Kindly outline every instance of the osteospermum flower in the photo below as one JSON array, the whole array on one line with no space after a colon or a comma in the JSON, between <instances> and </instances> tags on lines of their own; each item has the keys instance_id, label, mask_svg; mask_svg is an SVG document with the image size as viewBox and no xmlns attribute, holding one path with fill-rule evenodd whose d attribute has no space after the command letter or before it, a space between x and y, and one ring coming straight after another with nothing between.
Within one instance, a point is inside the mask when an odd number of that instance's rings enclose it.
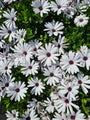
<instances>
[{"instance_id":1,"label":"osteospermum flower","mask_svg":"<svg viewBox=\"0 0 90 120\"><path fill-rule=\"evenodd\" d=\"M21 43L21 42L25 41L24 38L26 34L26 30L24 29L19 29L19 31L18 29L14 35L14 39L15 37L16 41Z\"/></svg>"},{"instance_id":2,"label":"osteospermum flower","mask_svg":"<svg viewBox=\"0 0 90 120\"><path fill-rule=\"evenodd\" d=\"M15 30L12 26L7 26L7 27L4 25L3 24L1 28L0 26L1 31L0 29L0 36L4 37L5 40L7 37L9 37L9 41L10 43L13 39Z\"/></svg>"},{"instance_id":3,"label":"osteospermum flower","mask_svg":"<svg viewBox=\"0 0 90 120\"><path fill-rule=\"evenodd\" d=\"M73 113L74 112L73 108L76 108L74 109L79 110L79 106L75 105L77 104L72 103L72 101L71 101L67 98L63 98L62 100L61 98L54 101L55 103L56 109L60 114L62 112L63 114L66 110L67 113Z\"/></svg>"},{"instance_id":4,"label":"osteospermum flower","mask_svg":"<svg viewBox=\"0 0 90 120\"><path fill-rule=\"evenodd\" d=\"M51 120L67 120L66 115L62 113L61 116L59 113L55 113L54 118Z\"/></svg>"},{"instance_id":5,"label":"osteospermum flower","mask_svg":"<svg viewBox=\"0 0 90 120\"><path fill-rule=\"evenodd\" d=\"M76 84L72 82L71 84L65 84L62 82L61 81L61 85L58 86L58 88L62 94L66 95L67 93L67 97L71 100L76 100L76 95L78 94L79 90L78 91L79 87L80 86L74 85Z\"/></svg>"},{"instance_id":6,"label":"osteospermum flower","mask_svg":"<svg viewBox=\"0 0 90 120\"><path fill-rule=\"evenodd\" d=\"M57 68L54 66L46 68L44 70L44 76L45 76L47 77L43 80L46 81L47 81L47 85L51 85L49 86L54 85L55 87L56 83L59 83L61 76L62 75L60 70L58 69L60 68Z\"/></svg>"},{"instance_id":7,"label":"osteospermum flower","mask_svg":"<svg viewBox=\"0 0 90 120\"><path fill-rule=\"evenodd\" d=\"M13 2L13 1L17 1L15 0L4 0L4 2L9 4Z\"/></svg>"},{"instance_id":8,"label":"osteospermum flower","mask_svg":"<svg viewBox=\"0 0 90 120\"><path fill-rule=\"evenodd\" d=\"M68 120L86 120L85 117L86 116L82 113L81 113L80 109L77 113L74 113L67 115Z\"/></svg>"},{"instance_id":9,"label":"osteospermum flower","mask_svg":"<svg viewBox=\"0 0 90 120\"><path fill-rule=\"evenodd\" d=\"M30 43L32 47L33 55L37 56L38 54L38 50L41 46L42 44L43 43L38 40L36 38L33 42L32 40L28 43Z\"/></svg>"},{"instance_id":10,"label":"osteospermum flower","mask_svg":"<svg viewBox=\"0 0 90 120\"><path fill-rule=\"evenodd\" d=\"M85 64L88 71L90 67L90 49L87 48L87 46L81 46L80 52L79 53L82 59L81 62L82 66L85 67Z\"/></svg>"},{"instance_id":11,"label":"osteospermum flower","mask_svg":"<svg viewBox=\"0 0 90 120\"><path fill-rule=\"evenodd\" d=\"M22 115L22 116L21 120L40 120L37 116L37 115L34 110L29 111L28 109L26 112L25 110L25 115Z\"/></svg>"},{"instance_id":12,"label":"osteospermum flower","mask_svg":"<svg viewBox=\"0 0 90 120\"><path fill-rule=\"evenodd\" d=\"M37 71L39 67L38 63L37 63L33 60L30 62L24 62L26 63L21 66L25 67L21 69L23 74L27 77L27 76L31 74L34 75L36 75L34 74L39 72Z\"/></svg>"},{"instance_id":13,"label":"osteospermum flower","mask_svg":"<svg viewBox=\"0 0 90 120\"><path fill-rule=\"evenodd\" d=\"M49 66L53 63L56 63L56 59L57 61L58 59L59 54L57 52L57 48L53 45L51 43L47 44L49 45L45 44L45 48L41 47L42 48L38 50L38 58L41 62L42 64L44 62L45 67L46 65Z\"/></svg>"},{"instance_id":14,"label":"osteospermum flower","mask_svg":"<svg viewBox=\"0 0 90 120\"><path fill-rule=\"evenodd\" d=\"M78 76L77 85L81 86L83 92L86 94L88 93L88 89L90 89L90 80L88 76L86 75L85 77L84 74L78 73L77 78Z\"/></svg>"},{"instance_id":15,"label":"osteospermum flower","mask_svg":"<svg viewBox=\"0 0 90 120\"><path fill-rule=\"evenodd\" d=\"M12 64L10 63L11 62L5 59L4 58L1 62L0 60L0 73L3 74L7 73L9 75L11 72Z\"/></svg>"},{"instance_id":16,"label":"osteospermum flower","mask_svg":"<svg viewBox=\"0 0 90 120\"><path fill-rule=\"evenodd\" d=\"M0 85L4 88L3 91L3 96L5 96L7 92L8 89L9 91L9 87L13 85L14 83L14 79L16 79L11 77L13 76L9 75L3 75L0 79Z\"/></svg>"},{"instance_id":17,"label":"osteospermum flower","mask_svg":"<svg viewBox=\"0 0 90 120\"><path fill-rule=\"evenodd\" d=\"M58 41L55 40L51 42L57 47L57 48L60 54L62 54L60 53L64 54L64 48L67 48L67 40L65 40L65 36L61 37L61 34L58 38Z\"/></svg>"},{"instance_id":18,"label":"osteospermum flower","mask_svg":"<svg viewBox=\"0 0 90 120\"><path fill-rule=\"evenodd\" d=\"M60 64L62 69L65 70L66 70L66 72L74 74L75 73L79 72L79 70L78 66L82 66L80 65L81 59L78 53L77 53L70 51L68 52L70 53L62 55L62 57L60 61L61 61Z\"/></svg>"},{"instance_id":19,"label":"osteospermum flower","mask_svg":"<svg viewBox=\"0 0 90 120\"><path fill-rule=\"evenodd\" d=\"M18 116L18 112L15 110L10 111L12 112L7 111L6 115L7 119L8 120L18 120L19 119Z\"/></svg>"},{"instance_id":20,"label":"osteospermum flower","mask_svg":"<svg viewBox=\"0 0 90 120\"><path fill-rule=\"evenodd\" d=\"M15 82L13 86L11 86L7 92L7 97L12 97L10 98L11 100L15 99L15 101L20 101L21 97L23 100L25 96L25 93L27 93L27 89L29 89L25 87L25 83L23 82L22 84L21 81L18 82L20 83L16 82Z\"/></svg>"},{"instance_id":21,"label":"osteospermum flower","mask_svg":"<svg viewBox=\"0 0 90 120\"><path fill-rule=\"evenodd\" d=\"M39 113L41 102L34 98L32 98L32 101L29 101L27 107L32 110L32 109L37 110L38 114Z\"/></svg>"},{"instance_id":22,"label":"osteospermum flower","mask_svg":"<svg viewBox=\"0 0 90 120\"><path fill-rule=\"evenodd\" d=\"M49 10L50 12L49 7L50 7L48 1L49 0L35 0L37 1L33 1L32 4L33 10L36 14L40 13L40 16L43 17L44 12L45 14L48 13Z\"/></svg>"},{"instance_id":23,"label":"osteospermum flower","mask_svg":"<svg viewBox=\"0 0 90 120\"><path fill-rule=\"evenodd\" d=\"M10 26L15 28L16 27L15 22L17 18L16 17L16 13L14 9L12 7L11 12L8 8L8 12L4 11L3 16L8 19L7 20L3 22L7 25L5 26Z\"/></svg>"},{"instance_id":24,"label":"osteospermum flower","mask_svg":"<svg viewBox=\"0 0 90 120\"><path fill-rule=\"evenodd\" d=\"M14 51L14 55L19 59L21 60L22 59L21 63L22 61L22 64L25 60L30 61L30 60L32 57L32 48L29 44L25 43L21 43L23 42L19 43L18 44L14 46L15 47L11 49Z\"/></svg>"},{"instance_id":25,"label":"osteospermum flower","mask_svg":"<svg viewBox=\"0 0 90 120\"><path fill-rule=\"evenodd\" d=\"M44 101L45 103L44 107L45 106L46 107L46 111L50 112L48 113L53 113L55 109L54 101L49 99L48 97L47 100Z\"/></svg>"},{"instance_id":26,"label":"osteospermum flower","mask_svg":"<svg viewBox=\"0 0 90 120\"><path fill-rule=\"evenodd\" d=\"M33 87L31 91L32 94L39 95L42 93L43 93L43 89L45 89L44 85L41 81L41 78L40 81L37 77L35 78L31 78L28 83L29 84L28 87Z\"/></svg>"},{"instance_id":27,"label":"osteospermum flower","mask_svg":"<svg viewBox=\"0 0 90 120\"><path fill-rule=\"evenodd\" d=\"M63 34L63 32L61 31L64 27L62 22L59 23L57 20L56 24L54 20L51 22L49 22L45 24L46 29L44 29L44 31L48 31L47 34L48 32L49 36L56 35L54 36L58 36L58 34Z\"/></svg>"},{"instance_id":28,"label":"osteospermum flower","mask_svg":"<svg viewBox=\"0 0 90 120\"><path fill-rule=\"evenodd\" d=\"M86 15L79 14L81 15L75 17L77 18L74 19L74 23L75 23L77 27L84 27L86 24L87 26L88 20L90 18L86 17Z\"/></svg>"},{"instance_id":29,"label":"osteospermum flower","mask_svg":"<svg viewBox=\"0 0 90 120\"><path fill-rule=\"evenodd\" d=\"M74 8L72 7L66 7L68 8L64 10L64 14L65 14L67 18L73 18L73 16L75 13L76 12Z\"/></svg>"},{"instance_id":30,"label":"osteospermum flower","mask_svg":"<svg viewBox=\"0 0 90 120\"><path fill-rule=\"evenodd\" d=\"M57 12L57 15L62 14L60 13L66 9L68 4L69 4L69 1L67 0L55 0L55 2L51 1L51 2L50 6L52 11Z\"/></svg>"}]
</instances>

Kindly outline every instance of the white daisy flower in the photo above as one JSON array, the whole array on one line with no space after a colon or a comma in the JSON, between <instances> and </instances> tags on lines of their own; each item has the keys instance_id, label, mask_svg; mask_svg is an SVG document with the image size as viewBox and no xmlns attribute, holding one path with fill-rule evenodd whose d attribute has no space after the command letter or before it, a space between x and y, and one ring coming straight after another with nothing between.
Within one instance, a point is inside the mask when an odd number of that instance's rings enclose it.
<instances>
[{"instance_id":1,"label":"white daisy flower","mask_svg":"<svg viewBox=\"0 0 90 120\"><path fill-rule=\"evenodd\" d=\"M60 13L66 9L68 4L69 4L69 1L67 0L55 0L55 2L51 1L51 2L50 6L52 11L57 12L57 15L62 14Z\"/></svg>"},{"instance_id":2,"label":"white daisy flower","mask_svg":"<svg viewBox=\"0 0 90 120\"><path fill-rule=\"evenodd\" d=\"M13 85L14 83L14 79L16 79L11 77L13 76L9 75L2 75L4 76L0 77L0 83L3 88L4 88L3 91L3 96L5 96L7 92L8 89L9 91L9 87Z\"/></svg>"},{"instance_id":3,"label":"white daisy flower","mask_svg":"<svg viewBox=\"0 0 90 120\"><path fill-rule=\"evenodd\" d=\"M10 63L11 62L5 59L4 58L1 62L0 60L0 73L3 74L7 73L9 75L11 72L12 64Z\"/></svg>"},{"instance_id":4,"label":"white daisy flower","mask_svg":"<svg viewBox=\"0 0 90 120\"><path fill-rule=\"evenodd\" d=\"M50 7L48 1L49 0L35 0L37 1L33 1L32 4L33 10L35 13L36 14L40 13L40 16L43 17L44 12L45 14L49 12L50 11L49 8Z\"/></svg>"},{"instance_id":5,"label":"white daisy flower","mask_svg":"<svg viewBox=\"0 0 90 120\"><path fill-rule=\"evenodd\" d=\"M66 95L67 93L67 97L71 100L76 100L76 95L78 94L79 90L78 91L79 87L80 86L75 85L73 82L70 84L65 85L62 81L61 83L62 84L58 86L58 88L62 94Z\"/></svg>"},{"instance_id":6,"label":"white daisy flower","mask_svg":"<svg viewBox=\"0 0 90 120\"><path fill-rule=\"evenodd\" d=\"M18 30L17 30L14 37L16 40L16 41L21 43L21 42L25 41L24 36L25 38L26 32L26 30L24 29L20 29Z\"/></svg>"},{"instance_id":7,"label":"white daisy flower","mask_svg":"<svg viewBox=\"0 0 90 120\"><path fill-rule=\"evenodd\" d=\"M25 113L25 115L22 115L22 116L21 120L40 120L37 116L37 115L34 110L29 111L28 109Z\"/></svg>"},{"instance_id":8,"label":"white daisy flower","mask_svg":"<svg viewBox=\"0 0 90 120\"><path fill-rule=\"evenodd\" d=\"M18 120L18 112L15 110L10 111L12 112L7 111L6 115L7 119L8 120Z\"/></svg>"},{"instance_id":9,"label":"white daisy flower","mask_svg":"<svg viewBox=\"0 0 90 120\"><path fill-rule=\"evenodd\" d=\"M64 48L67 48L67 40L65 40L65 36L61 37L61 35L59 35L58 40L58 41L55 40L51 42L58 48L59 53L62 54L60 53L64 54Z\"/></svg>"},{"instance_id":10,"label":"white daisy flower","mask_svg":"<svg viewBox=\"0 0 90 120\"><path fill-rule=\"evenodd\" d=\"M40 114L41 120L51 120L49 114L43 109Z\"/></svg>"},{"instance_id":11,"label":"white daisy flower","mask_svg":"<svg viewBox=\"0 0 90 120\"><path fill-rule=\"evenodd\" d=\"M74 113L70 115L70 114L66 116L68 116L68 120L86 120L84 115L85 114L81 113L80 109L77 113Z\"/></svg>"},{"instance_id":12,"label":"white daisy flower","mask_svg":"<svg viewBox=\"0 0 90 120\"><path fill-rule=\"evenodd\" d=\"M17 12L13 9L15 8L12 8L11 11L8 9L8 12L4 11L3 16L9 20L4 21L4 22L6 26L10 26L16 28L15 21L17 20L16 15Z\"/></svg>"},{"instance_id":13,"label":"white daisy flower","mask_svg":"<svg viewBox=\"0 0 90 120\"><path fill-rule=\"evenodd\" d=\"M39 42L39 40L35 39L33 42L32 39L29 43L31 44L33 52L33 55L37 56L38 54L38 50L41 46L42 44L43 43Z\"/></svg>"},{"instance_id":14,"label":"white daisy flower","mask_svg":"<svg viewBox=\"0 0 90 120\"><path fill-rule=\"evenodd\" d=\"M86 94L88 93L88 90L86 89L90 89L90 80L88 76L86 75L85 77L84 74L78 73L77 78L78 78L77 83L80 87L81 86L83 92Z\"/></svg>"},{"instance_id":15,"label":"white daisy flower","mask_svg":"<svg viewBox=\"0 0 90 120\"><path fill-rule=\"evenodd\" d=\"M36 75L34 74L39 72L37 71L39 67L38 63L37 63L33 60L30 62L24 62L26 63L21 66L25 67L21 69L23 74L27 77L27 76L31 74L34 75Z\"/></svg>"},{"instance_id":16,"label":"white daisy flower","mask_svg":"<svg viewBox=\"0 0 90 120\"><path fill-rule=\"evenodd\" d=\"M47 85L51 85L50 86L54 85L55 86L57 82L58 84L62 75L60 70L59 69L59 68L54 67L56 66L51 66L53 67L44 68L44 76L45 76L47 77L43 80L46 81L47 81Z\"/></svg>"},{"instance_id":17,"label":"white daisy flower","mask_svg":"<svg viewBox=\"0 0 90 120\"><path fill-rule=\"evenodd\" d=\"M79 110L79 106L75 105L77 104L72 103L72 101L71 101L67 98L62 98L64 99L59 98L61 99L58 99L54 101L56 108L56 109L60 114L62 112L63 114L66 110L67 114L72 113L74 112L73 108L76 108L74 109Z\"/></svg>"},{"instance_id":18,"label":"white daisy flower","mask_svg":"<svg viewBox=\"0 0 90 120\"><path fill-rule=\"evenodd\" d=\"M33 87L31 91L31 94L40 95L42 92L43 94L43 89L45 89L44 85L41 81L41 79L39 79L36 77L37 78L33 77L35 78L31 78L28 83L29 84L28 87Z\"/></svg>"},{"instance_id":19,"label":"white daisy flower","mask_svg":"<svg viewBox=\"0 0 90 120\"><path fill-rule=\"evenodd\" d=\"M54 118L51 120L67 120L66 115L62 113L60 116L60 114L55 112Z\"/></svg>"},{"instance_id":20,"label":"white daisy flower","mask_svg":"<svg viewBox=\"0 0 90 120\"><path fill-rule=\"evenodd\" d=\"M45 67L47 65L48 66L52 65L53 62L55 65L56 61L57 60L58 60L59 53L58 55L57 50L57 48L53 45L50 43L49 44L45 44L45 48L41 47L42 48L38 50L38 59L41 60L41 63L45 62L44 63Z\"/></svg>"},{"instance_id":21,"label":"white daisy flower","mask_svg":"<svg viewBox=\"0 0 90 120\"><path fill-rule=\"evenodd\" d=\"M65 14L67 18L73 18L73 16L75 13L76 12L74 8L72 7L66 7L68 8L64 10L64 14Z\"/></svg>"},{"instance_id":22,"label":"white daisy flower","mask_svg":"<svg viewBox=\"0 0 90 120\"><path fill-rule=\"evenodd\" d=\"M81 1L81 5L80 3L81 7L80 8L81 12L86 12L87 10L90 6L90 0L85 0Z\"/></svg>"},{"instance_id":23,"label":"white daisy flower","mask_svg":"<svg viewBox=\"0 0 90 120\"><path fill-rule=\"evenodd\" d=\"M32 57L32 49L31 45L30 45L27 43L21 43L23 42L19 43L18 44L14 46L15 47L11 49L14 51L14 55L16 56L18 60L21 60L22 59L21 63L25 62L25 60L30 61L30 60Z\"/></svg>"},{"instance_id":24,"label":"white daisy flower","mask_svg":"<svg viewBox=\"0 0 90 120\"><path fill-rule=\"evenodd\" d=\"M65 70L66 70L66 72L74 74L75 73L79 72L79 70L78 66L82 66L80 64L81 60L80 55L77 53L70 51L68 52L70 53L62 55L62 57L60 61L61 61L60 64L62 69Z\"/></svg>"},{"instance_id":25,"label":"white daisy flower","mask_svg":"<svg viewBox=\"0 0 90 120\"><path fill-rule=\"evenodd\" d=\"M36 109L39 114L40 112L41 106L41 102L34 98L32 98L32 101L29 101L27 106L30 110L34 109L35 111Z\"/></svg>"},{"instance_id":26,"label":"white daisy flower","mask_svg":"<svg viewBox=\"0 0 90 120\"><path fill-rule=\"evenodd\" d=\"M85 66L85 64L88 71L90 67L90 49L87 48L87 46L81 46L80 52L79 52L82 59L81 63L84 68Z\"/></svg>"},{"instance_id":27,"label":"white daisy flower","mask_svg":"<svg viewBox=\"0 0 90 120\"><path fill-rule=\"evenodd\" d=\"M50 112L48 113L53 113L55 108L54 101L49 99L48 97L47 100L44 101L45 105L44 106L46 107L46 111Z\"/></svg>"},{"instance_id":28,"label":"white daisy flower","mask_svg":"<svg viewBox=\"0 0 90 120\"><path fill-rule=\"evenodd\" d=\"M85 16L87 15L82 14L84 15L80 14L79 16L76 16L75 20L74 18L74 23L75 23L77 27L83 27L88 24L88 20L89 18Z\"/></svg>"},{"instance_id":29,"label":"white daisy flower","mask_svg":"<svg viewBox=\"0 0 90 120\"><path fill-rule=\"evenodd\" d=\"M11 42L13 40L15 29L10 26L7 26L7 27L4 25L3 24L1 28L0 26L1 31L0 29L0 36L4 37L5 40L7 37L9 37L9 42Z\"/></svg>"},{"instance_id":30,"label":"white daisy flower","mask_svg":"<svg viewBox=\"0 0 90 120\"><path fill-rule=\"evenodd\" d=\"M14 100L19 102L21 98L24 99L25 95L26 92L27 94L27 89L29 89L25 87L25 83L23 82L22 84L20 80L18 84L18 82L15 82L13 86L10 86L9 90L7 92L7 97L12 97L10 98L11 100L16 99Z\"/></svg>"},{"instance_id":31,"label":"white daisy flower","mask_svg":"<svg viewBox=\"0 0 90 120\"><path fill-rule=\"evenodd\" d=\"M51 22L49 22L45 24L46 29L43 30L45 31L49 31L47 32L49 35L50 36L55 35L53 36L58 36L58 34L63 34L63 32L61 31L64 27L62 22L59 23L57 20L56 24L54 20Z\"/></svg>"}]
</instances>

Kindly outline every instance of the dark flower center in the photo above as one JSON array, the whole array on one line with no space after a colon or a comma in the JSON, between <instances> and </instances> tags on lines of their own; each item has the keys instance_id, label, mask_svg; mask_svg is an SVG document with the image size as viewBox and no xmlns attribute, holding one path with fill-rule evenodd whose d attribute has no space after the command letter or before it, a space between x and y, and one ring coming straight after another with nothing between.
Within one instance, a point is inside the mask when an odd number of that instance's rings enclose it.
<instances>
[{"instance_id":1,"label":"dark flower center","mask_svg":"<svg viewBox=\"0 0 90 120\"><path fill-rule=\"evenodd\" d=\"M52 29L52 32L56 32L56 30L54 29Z\"/></svg>"},{"instance_id":2,"label":"dark flower center","mask_svg":"<svg viewBox=\"0 0 90 120\"><path fill-rule=\"evenodd\" d=\"M54 102L52 102L51 105L54 106Z\"/></svg>"},{"instance_id":3,"label":"dark flower center","mask_svg":"<svg viewBox=\"0 0 90 120\"><path fill-rule=\"evenodd\" d=\"M37 51L37 48L32 49L35 51Z\"/></svg>"},{"instance_id":4,"label":"dark flower center","mask_svg":"<svg viewBox=\"0 0 90 120\"><path fill-rule=\"evenodd\" d=\"M79 18L79 22L83 22L83 21L82 17L80 20Z\"/></svg>"},{"instance_id":5,"label":"dark flower center","mask_svg":"<svg viewBox=\"0 0 90 120\"><path fill-rule=\"evenodd\" d=\"M70 14L72 12L68 10L67 13L68 14Z\"/></svg>"},{"instance_id":6,"label":"dark flower center","mask_svg":"<svg viewBox=\"0 0 90 120\"><path fill-rule=\"evenodd\" d=\"M32 66L27 67L30 69L32 69Z\"/></svg>"},{"instance_id":7,"label":"dark flower center","mask_svg":"<svg viewBox=\"0 0 90 120\"><path fill-rule=\"evenodd\" d=\"M31 118L29 117L27 117L26 120L31 120Z\"/></svg>"},{"instance_id":8,"label":"dark flower center","mask_svg":"<svg viewBox=\"0 0 90 120\"><path fill-rule=\"evenodd\" d=\"M69 104L69 100L67 98L65 101L66 104Z\"/></svg>"},{"instance_id":9,"label":"dark flower center","mask_svg":"<svg viewBox=\"0 0 90 120\"><path fill-rule=\"evenodd\" d=\"M87 55L86 57L85 55L83 58L84 61L87 61L88 59Z\"/></svg>"},{"instance_id":10,"label":"dark flower center","mask_svg":"<svg viewBox=\"0 0 90 120\"><path fill-rule=\"evenodd\" d=\"M10 35L12 31L10 30L8 30L8 32Z\"/></svg>"},{"instance_id":11,"label":"dark flower center","mask_svg":"<svg viewBox=\"0 0 90 120\"><path fill-rule=\"evenodd\" d=\"M61 7L61 5L56 6L58 7L59 10Z\"/></svg>"},{"instance_id":12,"label":"dark flower center","mask_svg":"<svg viewBox=\"0 0 90 120\"><path fill-rule=\"evenodd\" d=\"M20 89L18 87L15 91L18 93L19 91L20 93Z\"/></svg>"},{"instance_id":13,"label":"dark flower center","mask_svg":"<svg viewBox=\"0 0 90 120\"><path fill-rule=\"evenodd\" d=\"M70 65L73 65L74 63L71 59L69 62Z\"/></svg>"},{"instance_id":14,"label":"dark flower center","mask_svg":"<svg viewBox=\"0 0 90 120\"><path fill-rule=\"evenodd\" d=\"M0 91L1 93L1 88Z\"/></svg>"},{"instance_id":15,"label":"dark flower center","mask_svg":"<svg viewBox=\"0 0 90 120\"><path fill-rule=\"evenodd\" d=\"M21 35L21 38L23 38L23 35Z\"/></svg>"},{"instance_id":16,"label":"dark flower center","mask_svg":"<svg viewBox=\"0 0 90 120\"><path fill-rule=\"evenodd\" d=\"M80 80L78 80L78 84L82 84L82 81Z\"/></svg>"},{"instance_id":17,"label":"dark flower center","mask_svg":"<svg viewBox=\"0 0 90 120\"><path fill-rule=\"evenodd\" d=\"M48 52L46 55L48 57L52 56L50 55L52 54Z\"/></svg>"},{"instance_id":18,"label":"dark flower center","mask_svg":"<svg viewBox=\"0 0 90 120\"><path fill-rule=\"evenodd\" d=\"M69 92L73 90L71 89L73 88L69 87L67 88Z\"/></svg>"},{"instance_id":19,"label":"dark flower center","mask_svg":"<svg viewBox=\"0 0 90 120\"><path fill-rule=\"evenodd\" d=\"M55 88L52 88L53 93L55 90Z\"/></svg>"},{"instance_id":20,"label":"dark flower center","mask_svg":"<svg viewBox=\"0 0 90 120\"><path fill-rule=\"evenodd\" d=\"M13 114L13 117L16 118L16 116L17 115Z\"/></svg>"},{"instance_id":21,"label":"dark flower center","mask_svg":"<svg viewBox=\"0 0 90 120\"><path fill-rule=\"evenodd\" d=\"M58 44L58 48L62 47L60 46L62 45Z\"/></svg>"},{"instance_id":22,"label":"dark flower center","mask_svg":"<svg viewBox=\"0 0 90 120\"><path fill-rule=\"evenodd\" d=\"M41 7L40 5L39 10L42 11L43 9L42 5Z\"/></svg>"},{"instance_id":23,"label":"dark flower center","mask_svg":"<svg viewBox=\"0 0 90 120\"><path fill-rule=\"evenodd\" d=\"M71 120L75 120L75 116L72 115L71 118Z\"/></svg>"},{"instance_id":24,"label":"dark flower center","mask_svg":"<svg viewBox=\"0 0 90 120\"><path fill-rule=\"evenodd\" d=\"M39 83L35 83L35 86L38 87L39 85Z\"/></svg>"},{"instance_id":25,"label":"dark flower center","mask_svg":"<svg viewBox=\"0 0 90 120\"><path fill-rule=\"evenodd\" d=\"M50 76L53 77L54 75L54 73L50 73Z\"/></svg>"},{"instance_id":26,"label":"dark flower center","mask_svg":"<svg viewBox=\"0 0 90 120\"><path fill-rule=\"evenodd\" d=\"M14 21L14 18L12 18L12 21Z\"/></svg>"},{"instance_id":27,"label":"dark flower center","mask_svg":"<svg viewBox=\"0 0 90 120\"><path fill-rule=\"evenodd\" d=\"M26 57L27 53L25 50L23 53Z\"/></svg>"},{"instance_id":28,"label":"dark flower center","mask_svg":"<svg viewBox=\"0 0 90 120\"><path fill-rule=\"evenodd\" d=\"M6 66L5 69L6 70L9 68Z\"/></svg>"},{"instance_id":29,"label":"dark flower center","mask_svg":"<svg viewBox=\"0 0 90 120\"><path fill-rule=\"evenodd\" d=\"M8 87L9 85L9 83L5 83L5 87Z\"/></svg>"}]
</instances>

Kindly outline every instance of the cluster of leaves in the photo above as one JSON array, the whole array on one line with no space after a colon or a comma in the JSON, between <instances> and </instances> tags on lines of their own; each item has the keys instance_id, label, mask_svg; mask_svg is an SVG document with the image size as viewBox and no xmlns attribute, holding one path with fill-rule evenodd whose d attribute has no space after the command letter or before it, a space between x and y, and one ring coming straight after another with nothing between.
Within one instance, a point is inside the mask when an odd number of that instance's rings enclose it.
<instances>
[{"instance_id":1,"label":"cluster of leaves","mask_svg":"<svg viewBox=\"0 0 90 120\"><path fill-rule=\"evenodd\" d=\"M73 21L75 20L71 19L68 19L64 16L62 14L57 16L56 13L49 12L49 14L44 16L42 19L39 14L36 15L33 11L33 7L32 9L31 4L32 0L25 0L19 1L17 0L16 2L9 5L7 4L5 4L5 6L3 9L1 14L3 14L3 11L7 11L6 10L11 8L11 7L15 9L16 12L17 10L17 19L16 24L19 29L25 29L27 32L25 38L26 42L30 41L31 40L38 39L44 43L48 43L52 41L53 39L53 35L52 37L48 37L48 36L44 31L43 33L44 25L46 22L50 22L54 19L55 21L59 21L64 22L64 27L65 25L64 32L64 36L65 34L67 41L68 39L69 48L67 49L68 51L71 50L76 51L81 48L80 47L81 45L85 45L89 47L90 49L90 33L89 35L90 27L90 21L87 26L80 28L81 27L76 27ZM25 111L27 104L28 101L31 100L31 95L29 94L27 94L25 99L18 102L10 101L10 99L6 97L2 99L1 104L8 110L17 109L15 110L20 111L21 114ZM88 95L84 95L81 90L80 94L79 92L80 99L77 104L82 107L81 108L82 112L84 112L86 115L87 117L90 113L90 109L88 105L90 102L90 98L88 98L90 93L89 91ZM12 69L13 76L15 77L16 81L23 81L27 83L27 81L30 77L30 76L27 78L23 75L19 72L21 72L19 67L15 69ZM47 91L44 91L44 94L41 95L41 98L38 97L37 99L39 100L43 99L41 100L43 101L47 94L49 97L50 90L49 86L46 87ZM90 16L90 7L86 13L89 18ZM84 74L89 74L90 72L90 71L87 72L84 68L83 70ZM2 19L0 21L0 26L1 26L4 20L3 16ZM42 78L41 77L41 72L40 75L38 73L38 77ZM30 93L29 91L28 93Z\"/></svg>"}]
</instances>

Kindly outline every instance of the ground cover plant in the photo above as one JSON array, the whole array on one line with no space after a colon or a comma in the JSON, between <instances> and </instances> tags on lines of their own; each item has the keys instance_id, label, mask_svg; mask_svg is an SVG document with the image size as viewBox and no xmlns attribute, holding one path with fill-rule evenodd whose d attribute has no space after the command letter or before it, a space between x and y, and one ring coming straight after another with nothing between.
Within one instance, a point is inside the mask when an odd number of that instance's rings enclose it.
<instances>
[{"instance_id":1,"label":"ground cover plant","mask_svg":"<svg viewBox=\"0 0 90 120\"><path fill-rule=\"evenodd\" d=\"M0 103L6 110L6 114L7 120L88 120L90 113L90 100L89 96L90 92L90 33L89 35L90 28L90 24L89 20L90 14L90 0L29 0L2 0L0 3Z\"/></svg>"}]
</instances>

